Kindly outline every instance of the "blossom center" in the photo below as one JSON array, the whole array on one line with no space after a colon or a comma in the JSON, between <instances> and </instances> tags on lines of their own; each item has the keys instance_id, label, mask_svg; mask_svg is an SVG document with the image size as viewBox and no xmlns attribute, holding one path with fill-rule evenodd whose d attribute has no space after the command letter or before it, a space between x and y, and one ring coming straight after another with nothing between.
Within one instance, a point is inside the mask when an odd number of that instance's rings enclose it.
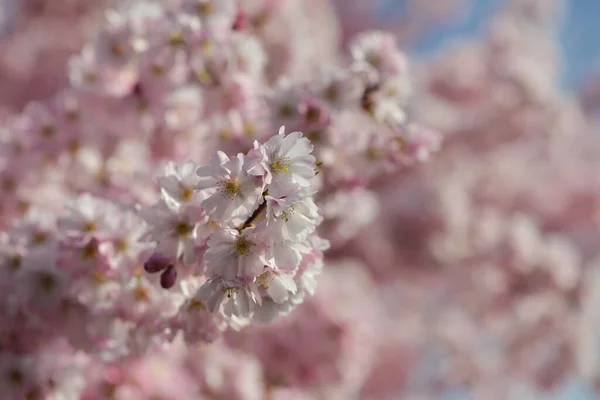
<instances>
[{"instance_id":1,"label":"blossom center","mask_svg":"<svg viewBox=\"0 0 600 400\"><path fill-rule=\"evenodd\" d=\"M202 3L198 5L198 12L200 16L207 16L214 13L215 9L214 5L211 3Z\"/></svg>"},{"instance_id":2,"label":"blossom center","mask_svg":"<svg viewBox=\"0 0 600 400\"><path fill-rule=\"evenodd\" d=\"M235 294L239 293L239 287L230 287L232 288L227 288L223 291L225 292L227 297L230 298Z\"/></svg>"},{"instance_id":3,"label":"blossom center","mask_svg":"<svg viewBox=\"0 0 600 400\"><path fill-rule=\"evenodd\" d=\"M282 212L281 218L287 223L292 216L294 212L294 207L292 206L287 209L287 210Z\"/></svg>"},{"instance_id":4,"label":"blossom center","mask_svg":"<svg viewBox=\"0 0 600 400\"><path fill-rule=\"evenodd\" d=\"M97 257L98 253L98 249L97 244L92 241L91 241L83 247L82 251L82 255L83 259L93 259Z\"/></svg>"},{"instance_id":5,"label":"blossom center","mask_svg":"<svg viewBox=\"0 0 600 400\"><path fill-rule=\"evenodd\" d=\"M194 193L194 189L192 188L184 188L181 194L181 197L184 202L188 202L191 201Z\"/></svg>"},{"instance_id":6,"label":"blossom center","mask_svg":"<svg viewBox=\"0 0 600 400\"><path fill-rule=\"evenodd\" d=\"M289 174L289 170L291 165L290 159L287 157L283 157L279 156L274 159L270 164L270 168L273 174L280 175L285 175Z\"/></svg>"},{"instance_id":7,"label":"blossom center","mask_svg":"<svg viewBox=\"0 0 600 400\"><path fill-rule=\"evenodd\" d=\"M41 290L46 294L51 294L57 286L57 282L55 278L52 274L44 272L39 276L39 282Z\"/></svg>"},{"instance_id":8,"label":"blossom center","mask_svg":"<svg viewBox=\"0 0 600 400\"><path fill-rule=\"evenodd\" d=\"M98 74L93 71L89 71L85 73L84 72L83 79L84 81L89 84L93 84L97 82L98 80Z\"/></svg>"},{"instance_id":9,"label":"blossom center","mask_svg":"<svg viewBox=\"0 0 600 400\"><path fill-rule=\"evenodd\" d=\"M23 372L18 369L11 369L8 373L8 380L13 384L16 386L20 386L23 384L24 380L24 376Z\"/></svg>"},{"instance_id":10,"label":"blossom center","mask_svg":"<svg viewBox=\"0 0 600 400\"><path fill-rule=\"evenodd\" d=\"M13 255L8 258L8 266L12 271L16 271L17 270L21 267L22 263L22 257L17 254Z\"/></svg>"},{"instance_id":11,"label":"blossom center","mask_svg":"<svg viewBox=\"0 0 600 400\"><path fill-rule=\"evenodd\" d=\"M49 139L53 137L55 133L55 128L53 125L49 124L44 124L41 129L41 133L44 138Z\"/></svg>"},{"instance_id":12,"label":"blossom center","mask_svg":"<svg viewBox=\"0 0 600 400\"><path fill-rule=\"evenodd\" d=\"M314 105L310 105L312 106L308 106L306 113L306 120L310 122L318 122L322 117L322 112L320 108Z\"/></svg>"},{"instance_id":13,"label":"blossom center","mask_svg":"<svg viewBox=\"0 0 600 400\"><path fill-rule=\"evenodd\" d=\"M46 243L48 239L48 235L46 232L42 231L38 231L34 232L32 237L33 243L40 245Z\"/></svg>"},{"instance_id":14,"label":"blossom center","mask_svg":"<svg viewBox=\"0 0 600 400\"><path fill-rule=\"evenodd\" d=\"M95 221L88 221L84 224L83 231L87 233L95 232L97 229L97 227Z\"/></svg>"},{"instance_id":15,"label":"blossom center","mask_svg":"<svg viewBox=\"0 0 600 400\"><path fill-rule=\"evenodd\" d=\"M183 221L178 223L175 226L175 230L176 234L180 236L184 236L189 234L193 231L193 227L188 223Z\"/></svg>"},{"instance_id":16,"label":"blossom center","mask_svg":"<svg viewBox=\"0 0 600 400\"><path fill-rule=\"evenodd\" d=\"M338 100L340 95L339 92L337 85L331 84L326 88L325 93L325 97L328 101L333 102Z\"/></svg>"},{"instance_id":17,"label":"blossom center","mask_svg":"<svg viewBox=\"0 0 600 400\"><path fill-rule=\"evenodd\" d=\"M116 57L122 57L126 54L127 50L127 45L122 41L116 41L111 45L110 49L111 53Z\"/></svg>"},{"instance_id":18,"label":"blossom center","mask_svg":"<svg viewBox=\"0 0 600 400\"><path fill-rule=\"evenodd\" d=\"M240 185L238 181L232 178L228 179L225 179L221 181L219 186L220 186L222 191L227 197L232 198L238 195L240 191Z\"/></svg>"},{"instance_id":19,"label":"blossom center","mask_svg":"<svg viewBox=\"0 0 600 400\"><path fill-rule=\"evenodd\" d=\"M115 251L118 253L124 253L128 250L129 246L126 240L122 238L120 238L116 240L114 244Z\"/></svg>"},{"instance_id":20,"label":"blossom center","mask_svg":"<svg viewBox=\"0 0 600 400\"><path fill-rule=\"evenodd\" d=\"M152 72L155 76L160 77L164 75L166 71L165 67L159 64L155 63L156 64L152 64L151 69Z\"/></svg>"},{"instance_id":21,"label":"blossom center","mask_svg":"<svg viewBox=\"0 0 600 400\"><path fill-rule=\"evenodd\" d=\"M183 35L183 33L178 31L177 31L170 33L168 40L170 45L174 47L182 46L185 42Z\"/></svg>"},{"instance_id":22,"label":"blossom center","mask_svg":"<svg viewBox=\"0 0 600 400\"><path fill-rule=\"evenodd\" d=\"M17 185L17 182L13 179L9 177L6 177L2 182L1 186L4 192L12 192L16 189Z\"/></svg>"},{"instance_id":23,"label":"blossom center","mask_svg":"<svg viewBox=\"0 0 600 400\"><path fill-rule=\"evenodd\" d=\"M368 54L366 58L367 63L371 65L372 67L377 68L382 63L382 59L381 58L378 54L372 53L373 54Z\"/></svg>"},{"instance_id":24,"label":"blossom center","mask_svg":"<svg viewBox=\"0 0 600 400\"><path fill-rule=\"evenodd\" d=\"M197 299L192 299L190 302L188 307L189 311L205 311L206 309L206 307L203 302Z\"/></svg>"},{"instance_id":25,"label":"blossom center","mask_svg":"<svg viewBox=\"0 0 600 400\"><path fill-rule=\"evenodd\" d=\"M141 302L145 302L149 301L150 297L150 294L148 288L142 285L139 285L135 288L134 293L134 297L136 301Z\"/></svg>"},{"instance_id":26,"label":"blossom center","mask_svg":"<svg viewBox=\"0 0 600 400\"><path fill-rule=\"evenodd\" d=\"M294 116L295 114L295 110L293 106L288 104L286 104L281 107L279 111L282 118L290 118Z\"/></svg>"},{"instance_id":27,"label":"blossom center","mask_svg":"<svg viewBox=\"0 0 600 400\"><path fill-rule=\"evenodd\" d=\"M250 250L254 245L255 244L248 240L244 237L239 237L233 244L233 248L238 256L245 256Z\"/></svg>"},{"instance_id":28,"label":"blossom center","mask_svg":"<svg viewBox=\"0 0 600 400\"><path fill-rule=\"evenodd\" d=\"M266 288L264 289L269 289L270 282L271 283L274 279L274 275L268 271L266 272L265 272L259 276L258 275L257 282L262 286Z\"/></svg>"},{"instance_id":29,"label":"blossom center","mask_svg":"<svg viewBox=\"0 0 600 400\"><path fill-rule=\"evenodd\" d=\"M372 147L367 150L367 157L371 160L377 160L381 158L382 156L382 152L380 149L373 147Z\"/></svg>"}]
</instances>

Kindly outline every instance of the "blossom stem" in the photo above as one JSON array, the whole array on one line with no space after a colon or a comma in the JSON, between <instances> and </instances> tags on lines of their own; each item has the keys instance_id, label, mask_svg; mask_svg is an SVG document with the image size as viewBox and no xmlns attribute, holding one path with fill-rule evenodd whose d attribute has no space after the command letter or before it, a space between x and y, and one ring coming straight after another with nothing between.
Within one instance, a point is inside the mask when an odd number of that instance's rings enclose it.
<instances>
[{"instance_id":1,"label":"blossom stem","mask_svg":"<svg viewBox=\"0 0 600 400\"><path fill-rule=\"evenodd\" d=\"M262 211L266 209L266 200L263 198L269 193L266 191L262 193L263 199L263 201L259 206L245 222L239 227L236 229L240 232L249 227L252 223L262 212Z\"/></svg>"}]
</instances>

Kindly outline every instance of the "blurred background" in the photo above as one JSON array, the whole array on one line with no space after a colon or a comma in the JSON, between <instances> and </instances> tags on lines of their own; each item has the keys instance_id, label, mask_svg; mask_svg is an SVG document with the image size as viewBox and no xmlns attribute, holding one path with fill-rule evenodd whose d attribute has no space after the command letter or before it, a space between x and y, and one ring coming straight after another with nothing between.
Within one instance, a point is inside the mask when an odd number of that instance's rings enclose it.
<instances>
[{"instance_id":1,"label":"blurred background","mask_svg":"<svg viewBox=\"0 0 600 400\"><path fill-rule=\"evenodd\" d=\"M591 75L597 73L600 68L600 47L597 42L599 30L595 23L600 17L600 2L593 0L572 0L564 2L564 14L556 34L563 53L565 62L562 80L565 88L575 89L585 84L585 79ZM465 0L464 11L455 19L439 25L421 37L411 46L412 54L418 57L425 57L438 51L451 41L474 36L481 32L503 0ZM382 0L379 10L380 16L383 20L391 14L401 14L408 4L406 0Z\"/></svg>"}]
</instances>

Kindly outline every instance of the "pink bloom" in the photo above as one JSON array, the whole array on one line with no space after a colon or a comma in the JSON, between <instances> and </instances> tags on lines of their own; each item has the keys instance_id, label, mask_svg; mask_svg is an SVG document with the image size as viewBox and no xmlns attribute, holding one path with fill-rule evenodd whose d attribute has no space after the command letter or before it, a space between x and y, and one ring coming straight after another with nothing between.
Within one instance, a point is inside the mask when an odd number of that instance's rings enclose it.
<instances>
[{"instance_id":1,"label":"pink bloom","mask_svg":"<svg viewBox=\"0 0 600 400\"><path fill-rule=\"evenodd\" d=\"M210 166L203 166L198 169L197 173L200 178L197 186L198 190L210 193L202 203L207 213L213 220L227 224L232 219L243 219L249 216L258 206L262 199L263 184L262 179L250 175L246 170L245 159L243 155L239 154L231 159L222 152L218 152L212 157Z\"/></svg>"},{"instance_id":2,"label":"pink bloom","mask_svg":"<svg viewBox=\"0 0 600 400\"><path fill-rule=\"evenodd\" d=\"M231 229L226 229L213 233L208 240L208 248L204 256L207 264L212 272L212 276L217 276L222 277L228 281L234 281L238 279L246 280L255 278L262 273L264 266L270 264L266 257L267 246L264 242L264 233L256 230L255 228L246 228L240 234L237 230Z\"/></svg>"},{"instance_id":3,"label":"pink bloom","mask_svg":"<svg viewBox=\"0 0 600 400\"><path fill-rule=\"evenodd\" d=\"M285 135L285 130L282 126L278 135L271 137L263 146L255 142L254 148L248 156L249 171L256 175L264 175L269 194L274 197L280 197L290 195L300 188L306 188L310 186L310 179L314 178L316 165L315 157L311 155L314 147L307 138L303 138L302 132L295 132Z\"/></svg>"}]
</instances>

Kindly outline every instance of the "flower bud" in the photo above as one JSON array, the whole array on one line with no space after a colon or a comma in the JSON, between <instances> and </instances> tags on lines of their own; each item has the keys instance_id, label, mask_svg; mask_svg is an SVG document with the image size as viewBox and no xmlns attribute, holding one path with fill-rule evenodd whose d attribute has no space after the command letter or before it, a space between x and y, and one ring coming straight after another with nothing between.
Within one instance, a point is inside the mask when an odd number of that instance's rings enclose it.
<instances>
[{"instance_id":1,"label":"flower bud","mask_svg":"<svg viewBox=\"0 0 600 400\"><path fill-rule=\"evenodd\" d=\"M162 288L167 289L168 289L174 286L176 282L177 278L177 272L174 266L173 265L169 265L167 269L163 272L160 278L160 283Z\"/></svg>"},{"instance_id":2,"label":"flower bud","mask_svg":"<svg viewBox=\"0 0 600 400\"><path fill-rule=\"evenodd\" d=\"M246 28L248 24L248 14L242 9L240 9L237 14L234 22L232 28L235 31L240 31Z\"/></svg>"},{"instance_id":3,"label":"flower bud","mask_svg":"<svg viewBox=\"0 0 600 400\"><path fill-rule=\"evenodd\" d=\"M166 269L171 264L171 260L162 254L162 253L154 252L144 264L144 270L149 273L157 273L162 271Z\"/></svg>"}]
</instances>

